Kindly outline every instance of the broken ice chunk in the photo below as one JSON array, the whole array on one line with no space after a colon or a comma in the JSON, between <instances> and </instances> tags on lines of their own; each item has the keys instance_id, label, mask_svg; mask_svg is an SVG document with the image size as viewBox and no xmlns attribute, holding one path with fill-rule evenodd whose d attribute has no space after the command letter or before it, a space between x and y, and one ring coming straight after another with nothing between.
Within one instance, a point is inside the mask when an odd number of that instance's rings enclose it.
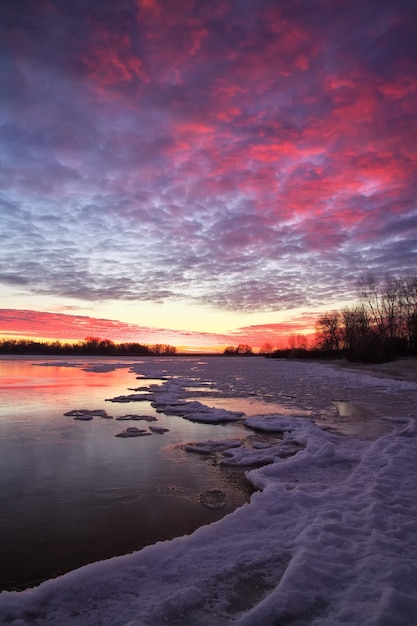
<instances>
[{"instance_id":1,"label":"broken ice chunk","mask_svg":"<svg viewBox=\"0 0 417 626\"><path fill-rule=\"evenodd\" d=\"M136 427L128 427L127 429L115 435L117 437L127 438L130 437L138 437L150 435L151 433L143 429L140 429Z\"/></svg>"}]
</instances>

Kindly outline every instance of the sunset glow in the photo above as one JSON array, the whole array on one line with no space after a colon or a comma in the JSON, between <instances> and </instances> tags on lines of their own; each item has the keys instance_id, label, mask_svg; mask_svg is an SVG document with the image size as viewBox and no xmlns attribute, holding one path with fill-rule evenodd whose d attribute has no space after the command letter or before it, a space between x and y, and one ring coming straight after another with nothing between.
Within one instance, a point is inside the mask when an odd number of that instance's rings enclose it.
<instances>
[{"instance_id":1,"label":"sunset glow","mask_svg":"<svg viewBox=\"0 0 417 626\"><path fill-rule=\"evenodd\" d=\"M369 270L379 276L417 272L417 220L416 187L417 87L416 6L408 0L394 2L237 0L105 0L101 2L21 1L0 6L1 63L0 126L0 308L0 336L75 341L93 335L119 342L168 343L186 350L220 350L244 342L258 349L267 342L285 348L290 337L301 333L311 340L318 314L355 300L355 281Z\"/></svg>"}]
</instances>

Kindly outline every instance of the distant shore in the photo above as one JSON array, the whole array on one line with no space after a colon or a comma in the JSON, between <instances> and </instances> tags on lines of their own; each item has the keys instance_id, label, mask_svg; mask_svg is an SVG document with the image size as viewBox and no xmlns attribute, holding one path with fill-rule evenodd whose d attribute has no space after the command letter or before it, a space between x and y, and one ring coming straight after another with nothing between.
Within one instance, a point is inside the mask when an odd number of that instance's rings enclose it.
<instances>
[{"instance_id":1,"label":"distant shore","mask_svg":"<svg viewBox=\"0 0 417 626\"><path fill-rule=\"evenodd\" d=\"M417 383L417 357L404 357L396 360L384 363L355 363L343 360L332 362L335 366L344 368L353 371L362 370L378 376L382 378L386 378L409 381Z\"/></svg>"}]
</instances>

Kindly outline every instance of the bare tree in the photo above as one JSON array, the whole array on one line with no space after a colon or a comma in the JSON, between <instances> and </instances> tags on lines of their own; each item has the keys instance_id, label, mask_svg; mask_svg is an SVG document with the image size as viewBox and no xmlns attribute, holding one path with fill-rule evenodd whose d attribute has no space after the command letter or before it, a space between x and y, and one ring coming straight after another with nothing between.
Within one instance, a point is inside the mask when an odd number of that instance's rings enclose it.
<instances>
[{"instance_id":1,"label":"bare tree","mask_svg":"<svg viewBox=\"0 0 417 626\"><path fill-rule=\"evenodd\" d=\"M274 349L273 346L270 342L266 342L261 346L260 350L260 354L269 355L273 352Z\"/></svg>"},{"instance_id":2,"label":"bare tree","mask_svg":"<svg viewBox=\"0 0 417 626\"><path fill-rule=\"evenodd\" d=\"M343 347L349 351L356 349L370 334L370 318L367 310L362 304L353 308L346 308L341 311Z\"/></svg>"},{"instance_id":3,"label":"bare tree","mask_svg":"<svg viewBox=\"0 0 417 626\"><path fill-rule=\"evenodd\" d=\"M377 279L374 273L368 273L367 275L361 276L357 282L357 291L361 304L370 311L371 318L371 322L378 331L379 334L383 336L385 327L382 297Z\"/></svg>"},{"instance_id":4,"label":"bare tree","mask_svg":"<svg viewBox=\"0 0 417 626\"><path fill-rule=\"evenodd\" d=\"M237 354L243 354L248 355L253 353L251 346L250 346L247 344L239 344L237 348Z\"/></svg>"},{"instance_id":5,"label":"bare tree","mask_svg":"<svg viewBox=\"0 0 417 626\"><path fill-rule=\"evenodd\" d=\"M417 275L409 274L402 278L401 285L402 311L403 316L402 320L404 328L403 332L406 338L409 349L413 352L417 350Z\"/></svg>"},{"instance_id":6,"label":"bare tree","mask_svg":"<svg viewBox=\"0 0 417 626\"><path fill-rule=\"evenodd\" d=\"M296 334L291 334L289 338L289 348L292 350L306 350L307 348L307 340L306 338L303 334L300 333Z\"/></svg>"},{"instance_id":7,"label":"bare tree","mask_svg":"<svg viewBox=\"0 0 417 626\"><path fill-rule=\"evenodd\" d=\"M395 341L400 337L400 333L402 313L402 297L401 281L397 278L386 274L382 293L382 304L385 326L385 336L391 343Z\"/></svg>"},{"instance_id":8,"label":"bare tree","mask_svg":"<svg viewBox=\"0 0 417 626\"><path fill-rule=\"evenodd\" d=\"M341 341L341 314L337 311L333 311L328 313L325 313L319 317L316 325L316 329L318 336L318 343L320 348L324 350L337 351L340 349Z\"/></svg>"}]
</instances>

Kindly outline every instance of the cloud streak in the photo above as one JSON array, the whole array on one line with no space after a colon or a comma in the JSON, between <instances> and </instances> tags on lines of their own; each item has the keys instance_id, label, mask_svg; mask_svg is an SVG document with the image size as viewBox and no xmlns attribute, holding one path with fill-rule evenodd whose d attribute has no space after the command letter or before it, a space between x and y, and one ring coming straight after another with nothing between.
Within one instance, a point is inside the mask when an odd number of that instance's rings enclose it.
<instances>
[{"instance_id":1,"label":"cloud streak","mask_svg":"<svg viewBox=\"0 0 417 626\"><path fill-rule=\"evenodd\" d=\"M91 302L117 301L168 302L180 299L226 311L280 311L334 304L353 295L356 278L365 270L378 273L415 271L417 227L415 156L417 86L416 7L412 1L331 2L318 0L293 3L264 0L257 2L177 0L40 1L19 0L0 7L0 76L2 87L0 118L0 204L1 216L0 281L23 292Z\"/></svg>"}]
</instances>

